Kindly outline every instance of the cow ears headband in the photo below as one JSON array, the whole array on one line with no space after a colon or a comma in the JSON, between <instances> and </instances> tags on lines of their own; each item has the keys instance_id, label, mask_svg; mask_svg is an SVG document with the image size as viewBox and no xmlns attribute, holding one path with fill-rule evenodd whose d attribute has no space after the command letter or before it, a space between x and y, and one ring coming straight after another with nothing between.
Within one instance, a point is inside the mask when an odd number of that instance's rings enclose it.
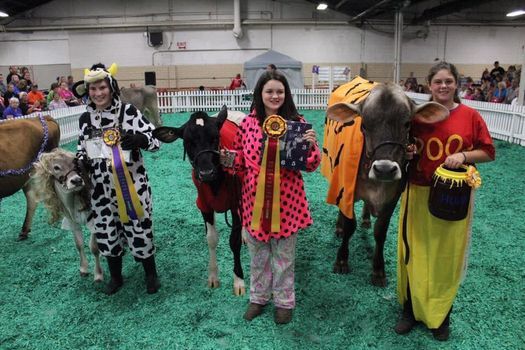
<instances>
[{"instance_id":1,"label":"cow ears headband","mask_svg":"<svg viewBox=\"0 0 525 350\"><path fill-rule=\"evenodd\" d=\"M110 88L114 94L118 94L119 92L118 84L115 78L118 68L115 62L106 70L102 68L97 68L92 70L84 69L84 79L74 84L72 89L74 94L77 98L81 98L87 95L88 91L86 86L90 83L96 82L107 78L110 84Z\"/></svg>"}]
</instances>

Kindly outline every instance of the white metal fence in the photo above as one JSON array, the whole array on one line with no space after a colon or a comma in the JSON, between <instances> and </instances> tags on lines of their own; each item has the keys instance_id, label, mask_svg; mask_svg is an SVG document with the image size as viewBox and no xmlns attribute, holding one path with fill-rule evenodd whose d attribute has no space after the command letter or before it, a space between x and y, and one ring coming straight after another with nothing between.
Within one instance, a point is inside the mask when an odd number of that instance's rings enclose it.
<instances>
[{"instance_id":1,"label":"white metal fence","mask_svg":"<svg viewBox=\"0 0 525 350\"><path fill-rule=\"evenodd\" d=\"M222 90L218 91L196 91L158 92L159 108L162 113L170 113L201 110L206 111L217 111L224 105L233 110L239 110L248 111L252 102L252 92L248 90ZM485 120L493 138L519 144L525 146L525 106L515 106L485 102L462 100L465 104L478 110ZM70 107L47 112L58 121L61 131L61 145L65 144L77 139L78 135L78 119L85 110L85 106ZM325 109L330 93L329 89L293 89L292 93L294 101L298 109ZM417 104L428 100L430 95L414 93L407 93Z\"/></svg>"},{"instance_id":2,"label":"white metal fence","mask_svg":"<svg viewBox=\"0 0 525 350\"><path fill-rule=\"evenodd\" d=\"M79 133L79 118L82 113L86 111L86 105L82 106L79 106L57 109L56 110L43 112L45 115L49 115L57 121L59 125L61 134L60 145L63 145L78 139ZM39 112L30 115L27 117L36 117L41 113Z\"/></svg>"}]
</instances>

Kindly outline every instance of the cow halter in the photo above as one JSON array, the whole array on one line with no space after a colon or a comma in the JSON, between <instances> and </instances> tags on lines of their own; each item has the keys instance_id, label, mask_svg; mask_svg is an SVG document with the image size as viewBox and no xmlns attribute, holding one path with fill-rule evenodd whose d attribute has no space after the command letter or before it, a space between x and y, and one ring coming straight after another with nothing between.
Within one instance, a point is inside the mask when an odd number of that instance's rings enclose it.
<instances>
[{"instance_id":1,"label":"cow halter","mask_svg":"<svg viewBox=\"0 0 525 350\"><path fill-rule=\"evenodd\" d=\"M64 175L61 176L55 179L61 184L61 185L65 187L66 186L66 182L68 177L72 172L76 172L77 171L73 168Z\"/></svg>"}]
</instances>

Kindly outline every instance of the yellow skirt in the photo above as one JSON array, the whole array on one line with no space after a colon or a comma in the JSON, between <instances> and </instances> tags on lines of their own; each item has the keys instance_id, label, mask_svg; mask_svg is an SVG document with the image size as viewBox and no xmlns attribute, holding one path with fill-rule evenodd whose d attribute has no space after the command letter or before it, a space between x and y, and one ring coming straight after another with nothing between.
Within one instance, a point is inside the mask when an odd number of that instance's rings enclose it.
<instances>
[{"instance_id":1,"label":"yellow skirt","mask_svg":"<svg viewBox=\"0 0 525 350\"><path fill-rule=\"evenodd\" d=\"M410 184L406 239L408 246L408 264L404 263L407 253L403 236L403 221L406 205L406 190L403 194L399 219L398 238L398 254L397 285L399 302L403 305L407 298L407 287L409 282L414 315L417 320L425 323L428 328L438 328L444 320L452 305L466 270L468 253L470 242L471 223L474 189L471 195L469 212L466 218L460 221L447 221L435 217L428 211L428 200L430 187Z\"/></svg>"}]
</instances>

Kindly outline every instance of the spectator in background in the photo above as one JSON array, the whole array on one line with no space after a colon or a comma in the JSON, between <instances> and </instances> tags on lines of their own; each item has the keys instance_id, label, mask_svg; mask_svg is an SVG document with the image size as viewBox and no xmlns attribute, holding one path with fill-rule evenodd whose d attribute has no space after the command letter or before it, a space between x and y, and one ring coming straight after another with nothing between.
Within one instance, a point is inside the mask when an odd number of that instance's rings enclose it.
<instances>
[{"instance_id":1,"label":"spectator in background","mask_svg":"<svg viewBox=\"0 0 525 350\"><path fill-rule=\"evenodd\" d=\"M25 74L29 72L29 69L27 67L23 66L24 67L20 68L20 72L19 74L21 80L25 75Z\"/></svg>"},{"instance_id":2,"label":"spectator in background","mask_svg":"<svg viewBox=\"0 0 525 350\"><path fill-rule=\"evenodd\" d=\"M19 97L17 92L15 92L15 87L13 83L8 83L7 87L7 91L5 92L3 96L4 98L4 106L9 106L9 102L10 98L14 97L18 98Z\"/></svg>"},{"instance_id":3,"label":"spectator in background","mask_svg":"<svg viewBox=\"0 0 525 350\"><path fill-rule=\"evenodd\" d=\"M46 98L46 103L49 107L49 105L53 99L54 94L57 93L58 93L58 89L59 87L58 83L52 83L50 87L50 89Z\"/></svg>"},{"instance_id":4,"label":"spectator in background","mask_svg":"<svg viewBox=\"0 0 525 350\"><path fill-rule=\"evenodd\" d=\"M519 78L519 76L517 76L517 71L515 65L510 65L506 73L507 74L507 78L511 84L516 78Z\"/></svg>"},{"instance_id":5,"label":"spectator in background","mask_svg":"<svg viewBox=\"0 0 525 350\"><path fill-rule=\"evenodd\" d=\"M38 89L38 84L34 83L31 87L31 89L29 93L28 94L28 102L30 105L34 105L38 101L40 106L44 106L45 105L45 101L46 99L43 93L39 90Z\"/></svg>"},{"instance_id":6,"label":"spectator in background","mask_svg":"<svg viewBox=\"0 0 525 350\"><path fill-rule=\"evenodd\" d=\"M9 73L6 79L7 84L11 83L13 76L17 76L19 80L20 78L20 76L18 74L18 67L14 66L10 66L9 69Z\"/></svg>"},{"instance_id":7,"label":"spectator in background","mask_svg":"<svg viewBox=\"0 0 525 350\"><path fill-rule=\"evenodd\" d=\"M476 87L474 90L473 100L478 101L485 101L485 96L481 87Z\"/></svg>"},{"instance_id":8,"label":"spectator in background","mask_svg":"<svg viewBox=\"0 0 525 350\"><path fill-rule=\"evenodd\" d=\"M490 82L492 80L489 72L487 68L485 68L484 71L483 71L480 79L482 83L486 82Z\"/></svg>"},{"instance_id":9,"label":"spectator in background","mask_svg":"<svg viewBox=\"0 0 525 350\"><path fill-rule=\"evenodd\" d=\"M277 67L273 64L268 64L266 68L266 71L271 72L275 72L273 71L277 70Z\"/></svg>"},{"instance_id":10,"label":"spectator in background","mask_svg":"<svg viewBox=\"0 0 525 350\"><path fill-rule=\"evenodd\" d=\"M18 82L17 88L18 86L19 93L22 92L28 92L29 88L27 84L26 80L22 79Z\"/></svg>"},{"instance_id":11,"label":"spectator in background","mask_svg":"<svg viewBox=\"0 0 525 350\"><path fill-rule=\"evenodd\" d=\"M19 107L19 99L16 97L11 97L9 100L9 106L4 110L3 115L4 119L11 119L17 117L19 117L23 115L22 111Z\"/></svg>"},{"instance_id":12,"label":"spectator in background","mask_svg":"<svg viewBox=\"0 0 525 350\"><path fill-rule=\"evenodd\" d=\"M490 102L497 103L502 103L505 101L507 93L506 84L502 81L497 84L497 88L494 91L491 98Z\"/></svg>"},{"instance_id":13,"label":"spectator in background","mask_svg":"<svg viewBox=\"0 0 525 350\"><path fill-rule=\"evenodd\" d=\"M513 100L517 97L519 89L519 83L517 79L514 79L511 84L511 87L507 88L507 95L505 99L505 103L507 104L511 104Z\"/></svg>"},{"instance_id":14,"label":"spectator in background","mask_svg":"<svg viewBox=\"0 0 525 350\"><path fill-rule=\"evenodd\" d=\"M70 90L69 90L67 82L62 82L59 88L58 89L58 93L64 102L69 106L77 106L80 104L79 102Z\"/></svg>"},{"instance_id":15,"label":"spectator in background","mask_svg":"<svg viewBox=\"0 0 525 350\"><path fill-rule=\"evenodd\" d=\"M60 94L54 92L52 101L49 103L48 108L50 111L62 108L67 108L68 106L61 97Z\"/></svg>"},{"instance_id":16,"label":"spectator in background","mask_svg":"<svg viewBox=\"0 0 525 350\"><path fill-rule=\"evenodd\" d=\"M28 101L28 93L26 92L21 92L20 95L20 101L19 106L22 111L22 115L28 115L34 112L42 111L41 110L41 106L39 100L38 102L37 100L35 104L30 104Z\"/></svg>"},{"instance_id":17,"label":"spectator in background","mask_svg":"<svg viewBox=\"0 0 525 350\"><path fill-rule=\"evenodd\" d=\"M72 75L69 75L67 78L67 82L69 91L73 91L72 89L75 82L74 83L74 79Z\"/></svg>"},{"instance_id":18,"label":"spectator in background","mask_svg":"<svg viewBox=\"0 0 525 350\"><path fill-rule=\"evenodd\" d=\"M3 74L0 73L0 94L2 95L7 91L7 87L5 83L4 82L4 78Z\"/></svg>"},{"instance_id":19,"label":"spectator in background","mask_svg":"<svg viewBox=\"0 0 525 350\"><path fill-rule=\"evenodd\" d=\"M411 84L415 91L418 85L417 79L418 78L414 77L414 72L410 72L409 76L406 80L406 83L411 83Z\"/></svg>"},{"instance_id":20,"label":"spectator in background","mask_svg":"<svg viewBox=\"0 0 525 350\"><path fill-rule=\"evenodd\" d=\"M17 94L21 91L19 89L18 86L20 81L20 77L17 75L13 75L11 78L11 83L13 84L14 90Z\"/></svg>"},{"instance_id":21,"label":"spectator in background","mask_svg":"<svg viewBox=\"0 0 525 350\"><path fill-rule=\"evenodd\" d=\"M505 71L503 67L499 66L499 62L495 60L494 64L494 68L490 71L490 75L493 80L497 77L503 78Z\"/></svg>"},{"instance_id":22,"label":"spectator in background","mask_svg":"<svg viewBox=\"0 0 525 350\"><path fill-rule=\"evenodd\" d=\"M229 89L232 90L240 89L242 88L246 88L246 86L241 77L241 74L237 74L234 79L232 79Z\"/></svg>"},{"instance_id":23,"label":"spectator in background","mask_svg":"<svg viewBox=\"0 0 525 350\"><path fill-rule=\"evenodd\" d=\"M466 88L466 91L462 98L468 100L474 100L474 90L470 87Z\"/></svg>"},{"instance_id":24,"label":"spectator in background","mask_svg":"<svg viewBox=\"0 0 525 350\"><path fill-rule=\"evenodd\" d=\"M28 71L26 72L25 72L23 76L23 80L25 80L27 84L27 86L30 90L30 86L31 87L33 83L31 79L29 71Z\"/></svg>"}]
</instances>

